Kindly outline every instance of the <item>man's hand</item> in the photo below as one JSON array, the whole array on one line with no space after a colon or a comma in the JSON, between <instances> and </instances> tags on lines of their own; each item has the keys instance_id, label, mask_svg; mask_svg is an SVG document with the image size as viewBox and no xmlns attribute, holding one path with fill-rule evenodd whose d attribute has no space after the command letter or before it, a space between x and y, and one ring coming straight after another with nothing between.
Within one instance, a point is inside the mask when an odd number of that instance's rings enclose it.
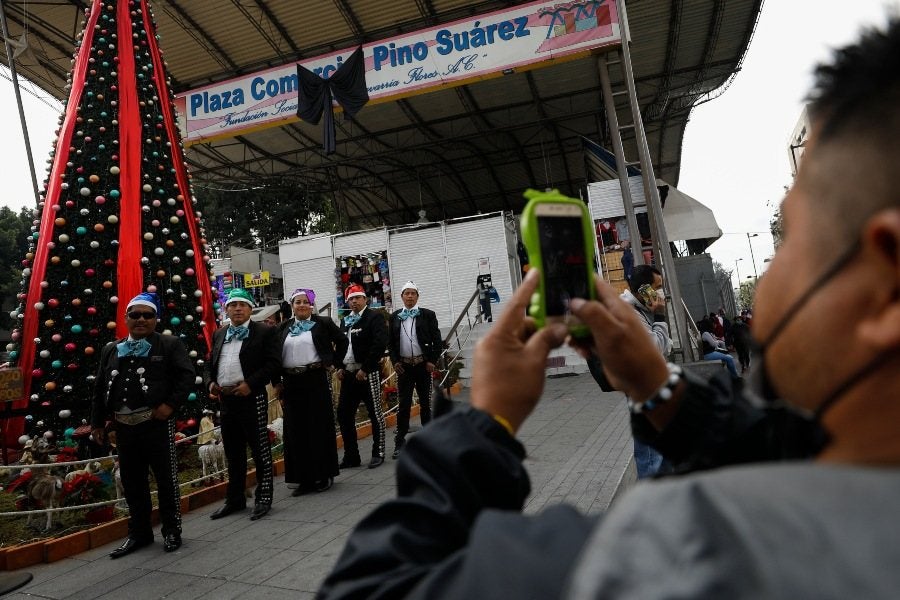
<instances>
[{"instance_id":1,"label":"man's hand","mask_svg":"<svg viewBox=\"0 0 900 600\"><path fill-rule=\"evenodd\" d=\"M251 393L251 389L247 382L243 381L236 386L234 390L233 395L243 397L249 396Z\"/></svg>"},{"instance_id":2,"label":"man's hand","mask_svg":"<svg viewBox=\"0 0 900 600\"><path fill-rule=\"evenodd\" d=\"M209 388L209 393L210 399L216 400L220 399L221 388L217 382L211 382Z\"/></svg>"},{"instance_id":3,"label":"man's hand","mask_svg":"<svg viewBox=\"0 0 900 600\"><path fill-rule=\"evenodd\" d=\"M104 428L100 427L101 428L96 428L92 430L92 436L95 443L99 445L104 445L105 437L105 432Z\"/></svg>"},{"instance_id":4,"label":"man's hand","mask_svg":"<svg viewBox=\"0 0 900 600\"><path fill-rule=\"evenodd\" d=\"M361 381L359 382L365 381L367 377L367 373L364 370L360 369L356 372L355 378L356 376L357 381Z\"/></svg>"},{"instance_id":5,"label":"man's hand","mask_svg":"<svg viewBox=\"0 0 900 600\"><path fill-rule=\"evenodd\" d=\"M163 403L152 409L152 415L154 419L161 420L166 420L173 414L173 409L170 405Z\"/></svg>"},{"instance_id":6,"label":"man's hand","mask_svg":"<svg viewBox=\"0 0 900 600\"><path fill-rule=\"evenodd\" d=\"M426 370L428 373L432 373L436 369L436 365L434 363L428 362L425 364Z\"/></svg>"},{"instance_id":7,"label":"man's hand","mask_svg":"<svg viewBox=\"0 0 900 600\"><path fill-rule=\"evenodd\" d=\"M337 380L342 381L346 372L345 369L337 369L336 374Z\"/></svg>"},{"instance_id":8,"label":"man's hand","mask_svg":"<svg viewBox=\"0 0 900 600\"><path fill-rule=\"evenodd\" d=\"M574 298L570 303L571 311L591 329L593 350L600 359L609 380L618 389L637 401L642 401L650 397L666 380L668 373L665 361L632 307L621 299L611 286L595 276L598 302L591 302ZM582 346L579 350L583 355L591 350Z\"/></svg>"},{"instance_id":9,"label":"man's hand","mask_svg":"<svg viewBox=\"0 0 900 600\"><path fill-rule=\"evenodd\" d=\"M648 308L652 313L657 315L661 315L665 314L666 310L666 301L665 296L661 297L657 295L655 300L650 304Z\"/></svg>"},{"instance_id":10,"label":"man's hand","mask_svg":"<svg viewBox=\"0 0 900 600\"><path fill-rule=\"evenodd\" d=\"M393 368L394 366L394 371L399 375L403 374L405 370L403 363L399 362L394 363Z\"/></svg>"},{"instance_id":11,"label":"man's hand","mask_svg":"<svg viewBox=\"0 0 900 600\"><path fill-rule=\"evenodd\" d=\"M475 408L505 418L516 432L539 400L544 386L546 362L549 352L563 343L567 335L567 328L561 324L550 325L535 333L533 320L525 315L525 311L538 284L539 279L537 269L532 268L519 288L513 295L508 305L489 333L479 341L475 351L471 395L471 403Z\"/></svg>"}]
</instances>

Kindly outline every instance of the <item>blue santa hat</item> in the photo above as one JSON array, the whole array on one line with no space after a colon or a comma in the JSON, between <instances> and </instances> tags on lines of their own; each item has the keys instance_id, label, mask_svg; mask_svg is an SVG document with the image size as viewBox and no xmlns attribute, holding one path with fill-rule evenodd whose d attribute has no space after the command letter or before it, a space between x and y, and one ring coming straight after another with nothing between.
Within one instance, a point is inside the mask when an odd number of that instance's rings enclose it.
<instances>
[{"instance_id":1,"label":"blue santa hat","mask_svg":"<svg viewBox=\"0 0 900 600\"><path fill-rule=\"evenodd\" d=\"M143 292L134 297L128 304L126 308L126 312L133 306L143 306L151 308L156 312L157 316L162 315L162 306L159 297L156 293L148 292Z\"/></svg>"}]
</instances>

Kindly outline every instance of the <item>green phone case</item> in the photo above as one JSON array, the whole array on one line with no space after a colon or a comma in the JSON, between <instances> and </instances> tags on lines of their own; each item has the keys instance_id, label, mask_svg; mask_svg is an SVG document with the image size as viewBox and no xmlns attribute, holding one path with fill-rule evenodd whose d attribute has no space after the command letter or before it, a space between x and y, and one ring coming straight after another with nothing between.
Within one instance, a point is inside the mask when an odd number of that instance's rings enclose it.
<instances>
[{"instance_id":1,"label":"green phone case","mask_svg":"<svg viewBox=\"0 0 900 600\"><path fill-rule=\"evenodd\" d=\"M532 297L529 312L539 328L546 324L546 299L545 275L541 253L536 211L536 207L540 204L550 203L575 205L580 209L583 233L582 237L585 255L585 277L588 283L587 288L590 299L596 299L596 290L594 282L594 275L596 271L593 238L593 226L586 206L581 200L564 196L556 189L546 192L529 189L522 195L529 200L521 215L521 233L531 266L539 269L541 276L537 291ZM585 337L590 335L589 328L579 323L571 323L569 330L574 337Z\"/></svg>"}]
</instances>

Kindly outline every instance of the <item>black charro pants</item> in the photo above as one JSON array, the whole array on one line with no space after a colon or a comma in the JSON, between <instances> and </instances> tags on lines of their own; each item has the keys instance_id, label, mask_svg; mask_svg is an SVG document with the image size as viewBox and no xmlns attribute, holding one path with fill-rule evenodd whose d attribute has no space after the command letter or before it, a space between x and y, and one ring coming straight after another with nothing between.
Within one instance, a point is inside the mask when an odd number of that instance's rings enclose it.
<instances>
[{"instance_id":1,"label":"black charro pants","mask_svg":"<svg viewBox=\"0 0 900 600\"><path fill-rule=\"evenodd\" d=\"M413 390L417 393L420 405L420 418L423 426L431 420L431 402L432 378L426 367L426 361L415 365L410 365L400 362L403 366L403 373L398 376L398 386L399 398L396 440L401 442L409 430L409 424Z\"/></svg>"},{"instance_id":2,"label":"black charro pants","mask_svg":"<svg viewBox=\"0 0 900 600\"><path fill-rule=\"evenodd\" d=\"M247 463L246 449L249 445L255 465L257 484L255 492L255 503L270 506L273 498L273 469L271 448L267 426L268 414L268 402L267 395L263 394L244 396L223 395L221 399L221 430L229 477L226 493L226 504L237 507L246 506L245 498Z\"/></svg>"},{"instance_id":3,"label":"black charro pants","mask_svg":"<svg viewBox=\"0 0 900 600\"><path fill-rule=\"evenodd\" d=\"M337 410L337 415L342 437L345 456L354 457L359 456L355 418L360 401L365 404L372 427L373 443L372 456L385 457L385 422L381 399L380 372L369 373L364 381L357 381L355 372L345 371L341 386Z\"/></svg>"},{"instance_id":4,"label":"black charro pants","mask_svg":"<svg viewBox=\"0 0 900 600\"><path fill-rule=\"evenodd\" d=\"M157 483L159 512L163 536L173 533L181 533L180 495L177 480L177 464L174 440L175 421L171 418L165 421L152 419L136 425L127 425L117 422L115 426L119 456L120 474L125 497L129 509L128 536L142 541L153 538L151 519L152 504L149 483L149 474L151 470Z\"/></svg>"}]
</instances>

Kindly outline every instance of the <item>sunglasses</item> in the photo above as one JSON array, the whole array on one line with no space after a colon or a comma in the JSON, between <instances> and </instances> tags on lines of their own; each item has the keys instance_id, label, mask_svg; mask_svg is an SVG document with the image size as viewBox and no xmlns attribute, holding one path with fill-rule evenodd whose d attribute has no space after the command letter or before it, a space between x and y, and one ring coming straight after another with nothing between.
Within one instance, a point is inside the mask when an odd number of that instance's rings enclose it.
<instances>
[{"instance_id":1,"label":"sunglasses","mask_svg":"<svg viewBox=\"0 0 900 600\"><path fill-rule=\"evenodd\" d=\"M128 317L133 320L138 320L142 318L146 320L151 320L156 318L156 313L152 312L141 312L133 311L126 313Z\"/></svg>"}]
</instances>

